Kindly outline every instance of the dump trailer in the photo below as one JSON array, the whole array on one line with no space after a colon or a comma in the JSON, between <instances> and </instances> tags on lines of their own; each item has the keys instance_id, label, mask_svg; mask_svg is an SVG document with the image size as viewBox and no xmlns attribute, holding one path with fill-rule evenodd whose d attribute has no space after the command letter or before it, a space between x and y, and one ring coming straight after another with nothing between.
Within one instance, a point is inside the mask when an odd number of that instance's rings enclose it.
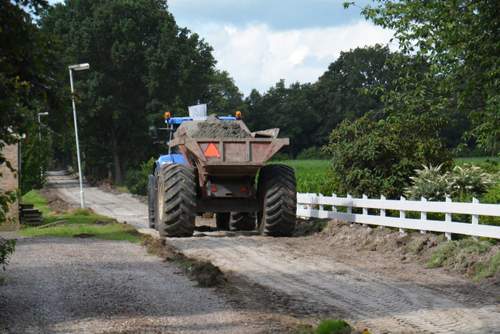
<instances>
[{"instance_id":1,"label":"dump trailer","mask_svg":"<svg viewBox=\"0 0 500 334\"><path fill-rule=\"evenodd\" d=\"M296 183L294 170L286 165L265 163L283 147L289 144L289 138L278 138L279 129L251 132L239 117L222 117L210 116L202 120L195 120L189 117L167 117L166 121L170 135L168 143L169 153L160 157L156 162L148 183L149 225L165 237L188 237L194 234L196 216L205 213L215 213L216 225L219 230L258 230L261 234L275 237L292 235L295 227L296 207Z\"/></svg>"}]
</instances>

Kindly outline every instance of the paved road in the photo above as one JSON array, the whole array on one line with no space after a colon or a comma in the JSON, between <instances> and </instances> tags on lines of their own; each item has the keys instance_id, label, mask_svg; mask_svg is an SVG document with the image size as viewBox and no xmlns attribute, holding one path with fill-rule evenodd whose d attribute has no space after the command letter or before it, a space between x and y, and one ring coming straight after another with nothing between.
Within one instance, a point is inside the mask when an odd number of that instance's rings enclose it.
<instances>
[{"instance_id":1,"label":"paved road","mask_svg":"<svg viewBox=\"0 0 500 334\"><path fill-rule=\"evenodd\" d=\"M213 235L204 237L169 239L169 243L181 250L187 256L210 261L225 271L288 297L289 308L300 309L312 314L329 314L340 315L370 329L375 333L500 333L500 308L498 301L499 294L488 294L453 277L431 271L425 273L425 284L415 284L420 280L405 279L378 274L348 265L336 260L335 255L321 256L312 251L307 253L289 238L276 239L257 236L222 237ZM136 226L146 226L146 207L129 195L112 195L91 187L87 192L87 201L94 210L120 219L124 217ZM77 188L63 188L61 193L67 201L77 199Z\"/></svg>"}]
</instances>

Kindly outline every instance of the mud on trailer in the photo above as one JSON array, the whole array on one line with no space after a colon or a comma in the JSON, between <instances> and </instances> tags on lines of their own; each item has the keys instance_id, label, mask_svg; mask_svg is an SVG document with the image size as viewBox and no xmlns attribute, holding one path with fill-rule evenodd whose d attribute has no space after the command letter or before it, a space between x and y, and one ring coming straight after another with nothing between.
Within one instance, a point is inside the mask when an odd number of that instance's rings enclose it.
<instances>
[{"instance_id":1,"label":"mud on trailer","mask_svg":"<svg viewBox=\"0 0 500 334\"><path fill-rule=\"evenodd\" d=\"M276 164L265 165L267 161L283 147L289 144L289 138L277 138L279 129L250 132L246 126L239 118L230 116L220 117L210 116L203 120L194 120L189 117L172 117L166 112L166 122L170 136L168 143L169 153L159 157L149 178L148 189L149 226L158 230L162 237L187 237L192 235L195 229L195 217L206 212L215 213L217 229L222 230L258 230L261 234L271 236L289 236L294 232L296 215L296 183L294 170L286 165Z\"/></svg>"}]
</instances>

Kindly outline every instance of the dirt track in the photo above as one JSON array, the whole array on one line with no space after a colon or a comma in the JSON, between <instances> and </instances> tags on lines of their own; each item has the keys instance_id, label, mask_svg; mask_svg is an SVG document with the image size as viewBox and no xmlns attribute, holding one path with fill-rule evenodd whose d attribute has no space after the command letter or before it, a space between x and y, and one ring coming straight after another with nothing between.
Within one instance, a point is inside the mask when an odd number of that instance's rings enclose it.
<instances>
[{"instance_id":1,"label":"dirt track","mask_svg":"<svg viewBox=\"0 0 500 334\"><path fill-rule=\"evenodd\" d=\"M395 274L384 270L383 265L372 271L373 266L354 252L342 258L314 251L315 239L308 243L297 238L283 239L274 239L257 236L231 237L207 236L167 240L189 257L209 260L229 274L260 285L269 290L287 296L287 309L302 314L340 316L353 321L361 327L368 327L373 333L500 333L500 307L498 301L500 294L498 288L484 291L462 280L439 271L422 271L409 264L408 271ZM129 195L113 195L91 187L87 192L87 203L96 211L132 223L136 226L146 226L146 206ZM78 197L78 188L66 187L59 190L64 199L74 202ZM383 260L389 264L391 258Z\"/></svg>"}]
</instances>

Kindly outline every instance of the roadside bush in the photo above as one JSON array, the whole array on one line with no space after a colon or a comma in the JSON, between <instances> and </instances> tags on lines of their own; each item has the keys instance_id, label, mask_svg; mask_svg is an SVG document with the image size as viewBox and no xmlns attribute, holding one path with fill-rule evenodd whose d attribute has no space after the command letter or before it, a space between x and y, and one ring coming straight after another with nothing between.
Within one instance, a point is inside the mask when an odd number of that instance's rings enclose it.
<instances>
[{"instance_id":1,"label":"roadside bush","mask_svg":"<svg viewBox=\"0 0 500 334\"><path fill-rule=\"evenodd\" d=\"M319 324L314 333L317 334L349 334L352 332L352 328L346 321L342 320L327 319L329 320L324 320Z\"/></svg>"},{"instance_id":2,"label":"roadside bush","mask_svg":"<svg viewBox=\"0 0 500 334\"><path fill-rule=\"evenodd\" d=\"M5 268L8 263L8 259L10 255L14 252L15 248L16 241L14 240L7 240L0 237L0 265L4 271L6 269Z\"/></svg>"},{"instance_id":3,"label":"roadside bush","mask_svg":"<svg viewBox=\"0 0 500 334\"><path fill-rule=\"evenodd\" d=\"M425 166L421 169L415 171L416 175L410 178L413 184L405 190L406 195L411 198L418 199L421 197L436 201L445 199L448 194L452 199L460 201L469 201L474 197L478 198L487 192L490 187L494 184L494 176L484 172L480 167L471 165L455 166L452 171L444 173L440 165L436 167L430 166Z\"/></svg>"},{"instance_id":4,"label":"roadside bush","mask_svg":"<svg viewBox=\"0 0 500 334\"><path fill-rule=\"evenodd\" d=\"M399 197L410 182L410 176L414 175L414 170L426 164L438 165L442 163L444 168L451 164L451 158L434 128L418 116L404 115L397 118L393 117L381 120L376 114L367 114L354 121L345 121L332 131L327 151L331 156L335 182L339 186L338 193L350 193L358 196L364 193L370 196L379 196L383 194L390 198Z\"/></svg>"},{"instance_id":5,"label":"roadside bush","mask_svg":"<svg viewBox=\"0 0 500 334\"><path fill-rule=\"evenodd\" d=\"M152 170L153 170L154 160L152 157L151 159L141 164L138 169L131 169L127 171L125 179L125 184L130 192L134 194L142 195L146 195L147 193L148 175L150 175Z\"/></svg>"},{"instance_id":6,"label":"roadside bush","mask_svg":"<svg viewBox=\"0 0 500 334\"><path fill-rule=\"evenodd\" d=\"M493 184L493 178L490 174L486 173L478 166L466 165L462 166L455 166L452 171L445 176L449 179L450 189L450 194L455 198L459 199L459 200L468 198L471 196L478 197L487 192L488 188Z\"/></svg>"},{"instance_id":7,"label":"roadside bush","mask_svg":"<svg viewBox=\"0 0 500 334\"><path fill-rule=\"evenodd\" d=\"M413 185L407 188L405 192L408 198L419 199L423 197L429 200L437 201L444 200L449 191L449 183L446 178L446 175L441 172L442 165L434 167L432 166L423 166L423 168L415 171L417 175L409 178L412 180Z\"/></svg>"}]
</instances>

